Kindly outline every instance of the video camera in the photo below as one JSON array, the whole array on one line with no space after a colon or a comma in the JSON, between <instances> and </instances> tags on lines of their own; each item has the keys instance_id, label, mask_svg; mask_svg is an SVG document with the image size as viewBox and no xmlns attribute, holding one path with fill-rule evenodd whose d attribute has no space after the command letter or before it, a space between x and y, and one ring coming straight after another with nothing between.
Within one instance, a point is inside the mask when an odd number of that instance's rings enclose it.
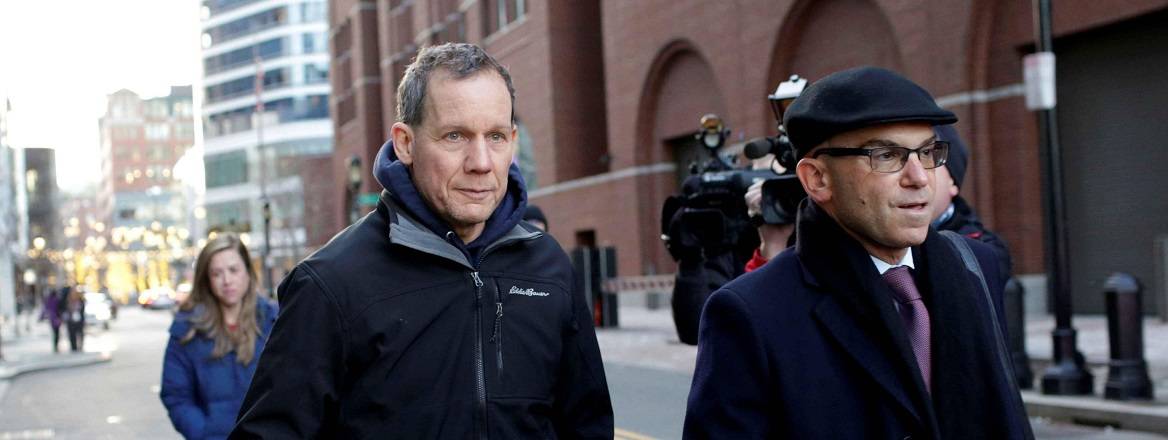
<instances>
[{"instance_id":1,"label":"video camera","mask_svg":"<svg viewBox=\"0 0 1168 440\"><path fill-rule=\"evenodd\" d=\"M661 222L662 238L671 254L677 260L699 251L716 252L743 245L740 241L752 242L751 248L757 245L757 235L754 230L760 220L748 218L744 197L749 187L757 181L763 181L761 222L768 224L794 224L798 203L806 196L794 172L794 166L798 159L782 125L782 114L806 85L807 81L794 74L789 80L781 83L773 94L767 96L778 122L779 136L753 139L744 146L744 153L748 158L756 159L772 153L782 169L776 171L773 165L769 169L757 170L736 168L718 153L730 132L717 115L707 114L700 119L701 130L694 136L712 157L703 164L692 164L690 170L691 175L683 184L682 195L669 197L663 206Z\"/></svg>"},{"instance_id":2,"label":"video camera","mask_svg":"<svg viewBox=\"0 0 1168 440\"><path fill-rule=\"evenodd\" d=\"M793 74L788 80L780 83L773 94L767 96L777 122L778 136L751 139L744 147L744 155L751 159L759 159L771 153L782 168L781 175L777 178L768 180L763 184L761 203L763 222L767 224L789 224L795 222L798 204L807 196L795 174L795 167L799 160L794 146L790 142L782 122L785 111L807 85L807 80Z\"/></svg>"},{"instance_id":3,"label":"video camera","mask_svg":"<svg viewBox=\"0 0 1168 440\"><path fill-rule=\"evenodd\" d=\"M664 204L661 217L662 237L671 254L677 260L704 250L707 254L719 252L736 246L742 238L750 239L754 234L742 235L746 231L753 229L747 214L744 196L748 188L756 181L777 178L778 174L771 170L752 170L735 168L733 164L721 156L719 152L730 132L716 114L706 114L700 120L701 130L694 136L711 156L704 164L691 164L689 177L683 183L682 194L669 197Z\"/></svg>"}]
</instances>

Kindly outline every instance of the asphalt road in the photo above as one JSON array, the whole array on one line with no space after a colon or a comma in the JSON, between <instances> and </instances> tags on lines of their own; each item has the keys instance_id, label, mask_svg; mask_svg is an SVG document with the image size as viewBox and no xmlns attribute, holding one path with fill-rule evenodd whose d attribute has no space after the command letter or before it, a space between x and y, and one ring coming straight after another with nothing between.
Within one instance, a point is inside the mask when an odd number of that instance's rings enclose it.
<instances>
[{"instance_id":1,"label":"asphalt road","mask_svg":"<svg viewBox=\"0 0 1168 440\"><path fill-rule=\"evenodd\" d=\"M605 369L611 395L618 438L640 439L645 438L670 439L680 439L691 378L687 375L674 371L649 368L637 366L616 364L611 362L606 364Z\"/></svg>"},{"instance_id":2,"label":"asphalt road","mask_svg":"<svg viewBox=\"0 0 1168 440\"><path fill-rule=\"evenodd\" d=\"M114 350L113 361L89 366L27 373L12 380L0 406L0 439L33 439L44 438L65 439L180 438L171 426L158 396L162 360L172 315L167 311L149 311L127 306L121 309L119 319L112 323L111 330L89 329L85 344L87 350ZM65 351L59 356L70 356Z\"/></svg>"},{"instance_id":3,"label":"asphalt road","mask_svg":"<svg viewBox=\"0 0 1168 440\"><path fill-rule=\"evenodd\" d=\"M88 350L113 350L113 361L89 366L28 373L14 378L0 401L0 439L178 439L158 398L158 384L171 314L166 311L149 311L126 306L109 331L90 329L86 344ZM621 330L605 330L601 336L606 362L606 371L614 408L617 440L680 439L691 376L693 350L668 341L670 334L653 336L653 330L638 329L631 325ZM1156 435L1083 427L1034 419L1037 438L1112 439L1164 439Z\"/></svg>"},{"instance_id":4,"label":"asphalt road","mask_svg":"<svg viewBox=\"0 0 1168 440\"><path fill-rule=\"evenodd\" d=\"M691 378L687 375L676 371L613 363L609 361L606 365L606 373L612 398L618 440L681 439L686 404ZM1140 432L1081 426L1039 418L1031 418L1036 439L1114 440L1166 440L1163 436Z\"/></svg>"}]
</instances>

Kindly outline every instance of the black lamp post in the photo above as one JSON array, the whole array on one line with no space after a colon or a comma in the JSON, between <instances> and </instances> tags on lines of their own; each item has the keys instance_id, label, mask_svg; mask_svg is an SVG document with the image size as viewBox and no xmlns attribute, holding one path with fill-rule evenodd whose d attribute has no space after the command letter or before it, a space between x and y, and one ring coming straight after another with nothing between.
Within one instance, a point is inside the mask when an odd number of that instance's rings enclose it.
<instances>
[{"instance_id":1,"label":"black lamp post","mask_svg":"<svg viewBox=\"0 0 1168 440\"><path fill-rule=\"evenodd\" d=\"M362 162L359 156L353 155L348 159L347 176L347 189L349 192L349 224L355 223L359 218L359 192L362 182Z\"/></svg>"},{"instance_id":2,"label":"black lamp post","mask_svg":"<svg viewBox=\"0 0 1168 440\"><path fill-rule=\"evenodd\" d=\"M1052 332L1053 354L1052 364L1046 369L1042 378L1042 390L1043 394L1068 395L1092 395L1094 382L1091 374L1085 367L1085 359L1077 350L1076 331L1071 324L1072 304L1068 266L1067 237L1061 165L1061 152L1059 146L1056 114L1053 104L1038 111L1040 139L1046 161L1044 201L1046 217L1046 254L1047 280L1053 299L1057 326ZM1051 0L1035 0L1035 16L1037 27L1037 52L1052 52L1051 21Z\"/></svg>"},{"instance_id":3,"label":"black lamp post","mask_svg":"<svg viewBox=\"0 0 1168 440\"><path fill-rule=\"evenodd\" d=\"M275 297L272 276L272 269L269 260L271 252L270 226L272 214L270 201L266 196L262 200L262 206L264 242L264 250L262 260L262 265L264 273L264 285L270 299Z\"/></svg>"}]
</instances>

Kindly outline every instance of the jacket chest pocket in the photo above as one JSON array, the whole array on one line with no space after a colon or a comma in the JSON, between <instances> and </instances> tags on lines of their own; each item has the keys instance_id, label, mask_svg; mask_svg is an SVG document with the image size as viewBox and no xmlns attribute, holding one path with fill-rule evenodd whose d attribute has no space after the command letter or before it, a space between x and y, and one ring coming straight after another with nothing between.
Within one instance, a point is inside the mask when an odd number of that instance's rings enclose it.
<instances>
[{"instance_id":1,"label":"jacket chest pocket","mask_svg":"<svg viewBox=\"0 0 1168 440\"><path fill-rule=\"evenodd\" d=\"M559 371L570 308L568 293L562 287L550 283L505 277L501 277L488 284L493 292L484 296L484 334L488 335L484 349L484 364L492 397L517 397L543 399L550 398Z\"/></svg>"}]
</instances>

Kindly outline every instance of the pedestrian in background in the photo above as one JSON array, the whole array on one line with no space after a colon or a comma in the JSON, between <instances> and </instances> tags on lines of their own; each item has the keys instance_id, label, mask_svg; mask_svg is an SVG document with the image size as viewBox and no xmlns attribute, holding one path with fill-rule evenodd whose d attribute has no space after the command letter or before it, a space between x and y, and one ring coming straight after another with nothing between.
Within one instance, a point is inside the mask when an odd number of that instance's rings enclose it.
<instances>
[{"instance_id":1,"label":"pedestrian in background","mask_svg":"<svg viewBox=\"0 0 1168 440\"><path fill-rule=\"evenodd\" d=\"M61 308L64 292L58 292L52 289L47 289L44 294L42 312L40 316L40 320L47 320L52 332L52 351L55 353L59 352L59 347L60 327L62 323L61 314Z\"/></svg>"},{"instance_id":2,"label":"pedestrian in background","mask_svg":"<svg viewBox=\"0 0 1168 440\"><path fill-rule=\"evenodd\" d=\"M36 308L37 309L39 297L34 292L30 290L25 297L25 310L27 314L27 318L25 322L26 326L26 333L31 333L32 329L31 328Z\"/></svg>"},{"instance_id":3,"label":"pedestrian in background","mask_svg":"<svg viewBox=\"0 0 1168 440\"><path fill-rule=\"evenodd\" d=\"M544 232L548 232L548 222L545 215L538 206L529 204L526 208L523 218L523 220L529 223Z\"/></svg>"},{"instance_id":4,"label":"pedestrian in background","mask_svg":"<svg viewBox=\"0 0 1168 440\"><path fill-rule=\"evenodd\" d=\"M71 352L83 352L84 340L85 310L85 301L84 294L78 289L67 286L63 288L65 298L63 315L67 330Z\"/></svg>"},{"instance_id":5,"label":"pedestrian in background","mask_svg":"<svg viewBox=\"0 0 1168 440\"><path fill-rule=\"evenodd\" d=\"M165 355L160 396L175 429L187 439L212 439L225 438L232 427L262 350L277 314L276 305L256 294L257 276L245 245L233 234L220 234L208 242L197 258L193 286L190 296L181 303L169 331L170 336Z\"/></svg>"},{"instance_id":6,"label":"pedestrian in background","mask_svg":"<svg viewBox=\"0 0 1168 440\"><path fill-rule=\"evenodd\" d=\"M952 124L934 127L938 140L947 141L951 145L948 159L944 166L935 169L936 181L935 197L933 202L935 219L932 225L939 230L949 230L989 245L997 252L1000 272L1008 278L1012 271L1008 248L1004 240L984 226L974 210L959 193L963 182L969 158L969 151Z\"/></svg>"},{"instance_id":7,"label":"pedestrian in background","mask_svg":"<svg viewBox=\"0 0 1168 440\"><path fill-rule=\"evenodd\" d=\"M16 310L14 330L16 335L20 335L21 331L27 333L31 332L31 324L36 307L36 297L33 291L26 291L22 289L17 289L15 293L15 306Z\"/></svg>"}]
</instances>

